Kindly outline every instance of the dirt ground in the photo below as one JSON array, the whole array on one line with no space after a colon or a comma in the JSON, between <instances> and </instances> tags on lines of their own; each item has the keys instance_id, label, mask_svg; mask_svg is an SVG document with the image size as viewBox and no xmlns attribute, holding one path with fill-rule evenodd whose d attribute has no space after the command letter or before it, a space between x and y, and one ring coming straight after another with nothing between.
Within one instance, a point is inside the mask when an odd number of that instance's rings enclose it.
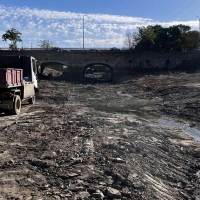
<instances>
[{"instance_id":1,"label":"dirt ground","mask_svg":"<svg viewBox=\"0 0 200 200\"><path fill-rule=\"evenodd\" d=\"M200 199L200 77L200 73L188 74L167 74L129 76L118 78L112 83L104 83L88 84L84 82L69 82L52 78L51 80L39 80L40 89L35 105L31 106L25 102L22 107L22 113L18 116L11 116L0 115L0 200L9 199L22 200L42 200L83 199L87 200L114 199L154 200L159 199L165 200Z\"/></svg>"}]
</instances>

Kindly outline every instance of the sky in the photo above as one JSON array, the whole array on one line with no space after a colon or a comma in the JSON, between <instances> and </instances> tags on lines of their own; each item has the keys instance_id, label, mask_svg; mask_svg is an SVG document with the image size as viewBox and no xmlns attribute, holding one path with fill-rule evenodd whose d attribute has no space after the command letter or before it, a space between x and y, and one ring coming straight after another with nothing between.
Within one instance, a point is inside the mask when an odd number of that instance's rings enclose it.
<instances>
[{"instance_id":1,"label":"sky","mask_svg":"<svg viewBox=\"0 0 200 200\"><path fill-rule=\"evenodd\" d=\"M14 28L22 34L21 38L23 42L18 43L18 47L31 48L38 48L40 45L40 41L47 40L55 47L64 48L83 48L83 42L84 44L84 48L111 48L113 47L122 48L126 47L124 43L127 33L133 33L138 31L137 27L152 25L160 25L164 27L181 24L187 25L191 27L191 30L199 30L200 8L200 0L33 0L0 0L0 37L9 29ZM0 40L0 48L7 48L10 42L8 40L7 42Z\"/></svg>"}]
</instances>

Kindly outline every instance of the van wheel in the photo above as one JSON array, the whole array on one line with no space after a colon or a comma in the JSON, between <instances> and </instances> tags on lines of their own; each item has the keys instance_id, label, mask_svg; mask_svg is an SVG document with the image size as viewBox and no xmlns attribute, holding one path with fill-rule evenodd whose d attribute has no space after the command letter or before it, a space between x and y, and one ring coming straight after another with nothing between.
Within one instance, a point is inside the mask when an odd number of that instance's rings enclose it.
<instances>
[{"instance_id":1,"label":"van wheel","mask_svg":"<svg viewBox=\"0 0 200 200\"><path fill-rule=\"evenodd\" d=\"M12 114L17 115L20 113L21 109L21 99L19 95L16 95L14 99L13 105Z\"/></svg>"},{"instance_id":2,"label":"van wheel","mask_svg":"<svg viewBox=\"0 0 200 200\"><path fill-rule=\"evenodd\" d=\"M29 104L35 104L36 97L34 96L33 96L28 100Z\"/></svg>"}]
</instances>

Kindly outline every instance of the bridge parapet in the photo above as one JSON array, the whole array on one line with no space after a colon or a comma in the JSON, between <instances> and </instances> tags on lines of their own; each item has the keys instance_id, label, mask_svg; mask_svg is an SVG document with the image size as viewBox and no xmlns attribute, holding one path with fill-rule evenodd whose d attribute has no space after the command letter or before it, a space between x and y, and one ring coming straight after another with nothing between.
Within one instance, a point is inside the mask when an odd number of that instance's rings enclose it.
<instances>
[{"instance_id":1,"label":"bridge parapet","mask_svg":"<svg viewBox=\"0 0 200 200\"><path fill-rule=\"evenodd\" d=\"M178 52L156 53L138 53L131 51L94 51L96 52L90 51L73 51L69 52L67 51L57 52L49 50L38 50L16 51L12 51L6 50L8 51L1 50L0 55L27 55L35 57L39 61L44 64L45 63L60 63L66 65L74 73L82 73L83 69L88 65L92 63L102 63L108 65L113 68L115 74L129 74L136 71L166 70L172 70L178 68L185 67L186 63L192 65L192 63L196 62L200 63L199 58L199 53L194 51L190 52Z\"/></svg>"}]
</instances>

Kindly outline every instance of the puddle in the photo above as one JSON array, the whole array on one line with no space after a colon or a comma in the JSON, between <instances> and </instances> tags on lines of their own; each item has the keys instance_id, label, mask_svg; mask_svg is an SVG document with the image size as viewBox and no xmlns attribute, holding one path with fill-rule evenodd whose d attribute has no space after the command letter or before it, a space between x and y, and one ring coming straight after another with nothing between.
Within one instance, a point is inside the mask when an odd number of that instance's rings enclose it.
<instances>
[{"instance_id":1,"label":"puddle","mask_svg":"<svg viewBox=\"0 0 200 200\"><path fill-rule=\"evenodd\" d=\"M114 113L134 114L139 117L147 119L157 119L161 117L153 113L154 109L155 102L144 99L142 99L136 100L132 98L130 100L129 96L125 96L129 98L127 99L118 99L110 101L108 101L97 99L93 100L90 105L96 110L105 112Z\"/></svg>"},{"instance_id":2,"label":"puddle","mask_svg":"<svg viewBox=\"0 0 200 200\"><path fill-rule=\"evenodd\" d=\"M179 129L183 131L187 134L193 137L196 141L200 142L200 130L194 128L190 128L190 127L183 123L176 122L170 119L171 120L167 119L160 119L158 120L159 124L163 125L169 128L174 128Z\"/></svg>"}]
</instances>

